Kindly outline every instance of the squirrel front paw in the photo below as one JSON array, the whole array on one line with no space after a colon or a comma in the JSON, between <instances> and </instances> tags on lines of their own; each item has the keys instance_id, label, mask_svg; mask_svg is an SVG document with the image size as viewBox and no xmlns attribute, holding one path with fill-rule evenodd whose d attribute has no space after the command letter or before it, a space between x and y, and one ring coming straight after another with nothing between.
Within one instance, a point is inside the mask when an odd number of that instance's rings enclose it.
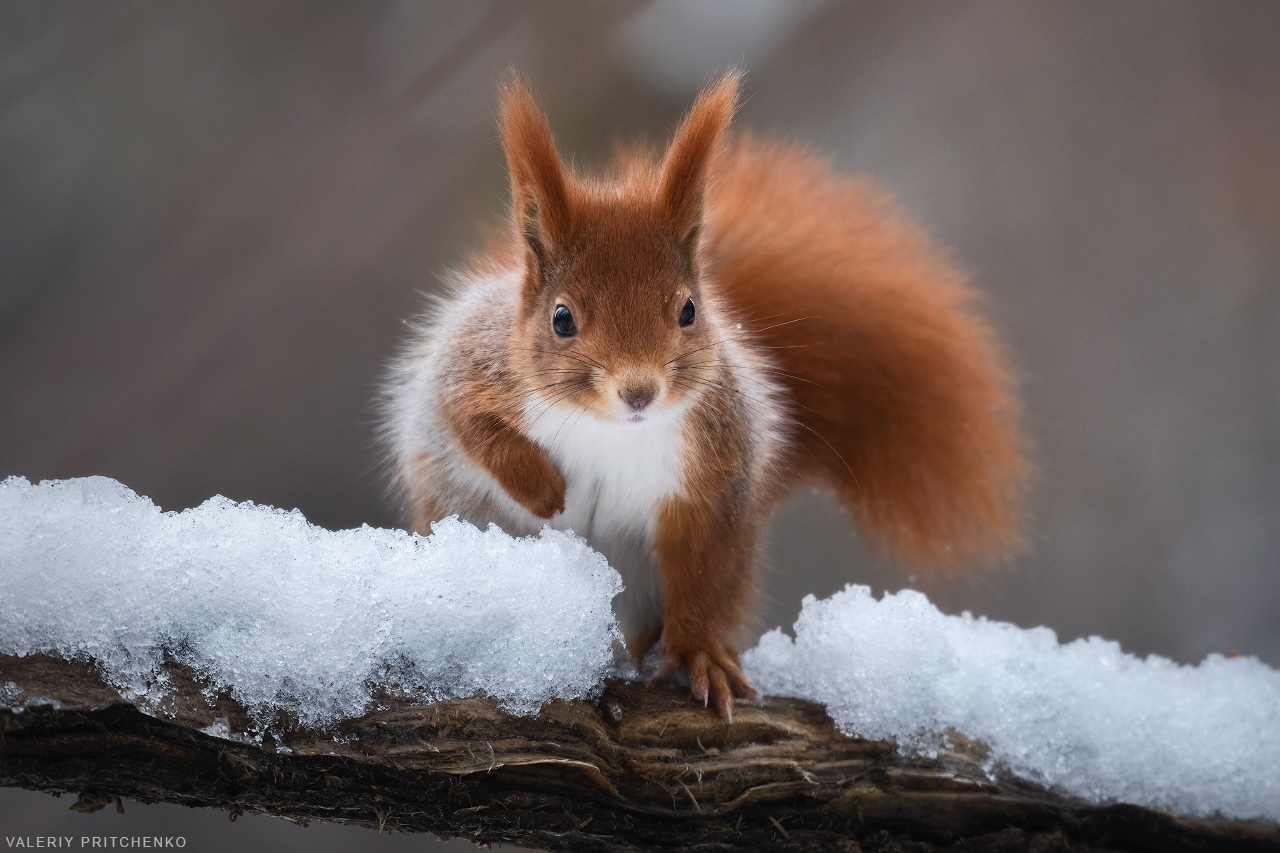
<instances>
[{"instance_id":1,"label":"squirrel front paw","mask_svg":"<svg viewBox=\"0 0 1280 853\"><path fill-rule=\"evenodd\" d=\"M650 687L668 683L681 671L688 672L691 693L695 699L714 709L719 716L732 723L733 697L757 699L758 693L742 673L738 663L736 652L713 643L691 645L683 650L668 647L656 673L649 681Z\"/></svg>"},{"instance_id":2,"label":"squirrel front paw","mask_svg":"<svg viewBox=\"0 0 1280 853\"><path fill-rule=\"evenodd\" d=\"M548 464L544 473L533 482L525 484L524 494L517 497L521 504L538 518L549 519L564 511L567 485L564 477L556 467Z\"/></svg>"}]
</instances>

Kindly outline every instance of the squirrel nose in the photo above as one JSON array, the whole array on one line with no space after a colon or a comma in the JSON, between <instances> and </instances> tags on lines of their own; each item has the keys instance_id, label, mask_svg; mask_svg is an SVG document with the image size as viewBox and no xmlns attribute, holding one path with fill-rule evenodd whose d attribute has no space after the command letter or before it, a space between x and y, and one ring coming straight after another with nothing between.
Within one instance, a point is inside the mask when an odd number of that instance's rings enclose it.
<instances>
[{"instance_id":1,"label":"squirrel nose","mask_svg":"<svg viewBox=\"0 0 1280 853\"><path fill-rule=\"evenodd\" d=\"M638 413L644 410L657 397L657 385L650 383L629 385L619 390L619 395L631 410Z\"/></svg>"}]
</instances>

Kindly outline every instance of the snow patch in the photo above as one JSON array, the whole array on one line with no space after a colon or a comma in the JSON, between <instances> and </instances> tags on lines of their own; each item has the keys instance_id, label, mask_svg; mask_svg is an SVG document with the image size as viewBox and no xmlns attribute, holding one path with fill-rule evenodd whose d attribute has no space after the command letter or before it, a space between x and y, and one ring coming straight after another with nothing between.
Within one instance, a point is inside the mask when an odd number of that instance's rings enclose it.
<instances>
[{"instance_id":1,"label":"snow patch","mask_svg":"<svg viewBox=\"0 0 1280 853\"><path fill-rule=\"evenodd\" d=\"M430 537L367 527L333 532L309 524L301 514L217 497L181 513L165 512L114 480L98 477L33 484L14 476L0 484L0 654L44 653L94 662L123 696L154 710L167 691L166 656L198 671L210 683L210 695L227 688L263 727L283 708L305 725L322 726L366 712L380 687L423 701L472 696L494 696L510 712L532 713L551 700L592 696L613 662L612 643L619 635L610 605L622 582L600 555L572 535L545 529L540 536L516 539L491 526L486 532L452 518L436 524Z\"/></svg>"},{"instance_id":2,"label":"snow patch","mask_svg":"<svg viewBox=\"0 0 1280 853\"><path fill-rule=\"evenodd\" d=\"M1280 819L1280 674L1254 658L1211 655L1198 666L1184 666L1154 655L1143 659L1122 652L1118 644L1095 637L1060 645L1050 628L1021 629L1011 624L941 613L919 592L907 590L875 600L868 587L851 585L826 600L806 596L792 639L775 628L742 658L745 672L763 693L800 697L824 704L842 732L866 738L895 740L906 752L928 755L944 745L948 728L990 745L989 772L1002 767L1018 776L1092 802L1121 801L1189 815Z\"/></svg>"}]
</instances>

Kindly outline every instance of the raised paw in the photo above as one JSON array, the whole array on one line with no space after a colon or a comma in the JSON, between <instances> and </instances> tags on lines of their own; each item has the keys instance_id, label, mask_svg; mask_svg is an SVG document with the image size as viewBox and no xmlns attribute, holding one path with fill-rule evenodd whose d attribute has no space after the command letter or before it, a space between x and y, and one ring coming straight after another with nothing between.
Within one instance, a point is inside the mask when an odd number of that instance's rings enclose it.
<instances>
[{"instance_id":1,"label":"raised paw","mask_svg":"<svg viewBox=\"0 0 1280 853\"><path fill-rule=\"evenodd\" d=\"M721 648L681 653L668 648L657 671L649 682L650 687L667 683L682 671L688 672L691 693L695 699L712 708L721 717L732 722L733 697L756 699L759 695L742 673L735 653L730 650Z\"/></svg>"},{"instance_id":2,"label":"raised paw","mask_svg":"<svg viewBox=\"0 0 1280 853\"><path fill-rule=\"evenodd\" d=\"M527 485L528 494L524 504L536 517L549 519L564 511L567 485L564 476L554 466L548 465L543 477L538 482Z\"/></svg>"}]
</instances>

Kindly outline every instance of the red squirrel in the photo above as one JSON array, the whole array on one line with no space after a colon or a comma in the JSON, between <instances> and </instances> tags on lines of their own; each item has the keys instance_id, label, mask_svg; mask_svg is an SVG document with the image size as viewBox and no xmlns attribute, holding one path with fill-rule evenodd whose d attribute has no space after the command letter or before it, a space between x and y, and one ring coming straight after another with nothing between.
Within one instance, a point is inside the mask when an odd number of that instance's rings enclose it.
<instances>
[{"instance_id":1,"label":"red squirrel","mask_svg":"<svg viewBox=\"0 0 1280 853\"><path fill-rule=\"evenodd\" d=\"M639 662L659 640L663 652L654 683L687 673L692 695L728 718L734 698L756 696L737 664L766 525L776 505L801 481L825 485L852 515L863 539L908 567L950 567L1001 556L1019 543L1019 503L1025 463L1010 375L988 327L973 311L974 294L940 254L881 195L801 149L727 134L740 86L736 71L703 90L663 155L623 148L604 175L582 175L562 164L545 117L525 85L514 76L501 94L500 126L512 191L511 226L419 328L393 368L387 388L384 427L396 487L417 533L451 513L522 536L548 525L580 534L620 572L626 586L614 604L627 649Z\"/></svg>"}]
</instances>

